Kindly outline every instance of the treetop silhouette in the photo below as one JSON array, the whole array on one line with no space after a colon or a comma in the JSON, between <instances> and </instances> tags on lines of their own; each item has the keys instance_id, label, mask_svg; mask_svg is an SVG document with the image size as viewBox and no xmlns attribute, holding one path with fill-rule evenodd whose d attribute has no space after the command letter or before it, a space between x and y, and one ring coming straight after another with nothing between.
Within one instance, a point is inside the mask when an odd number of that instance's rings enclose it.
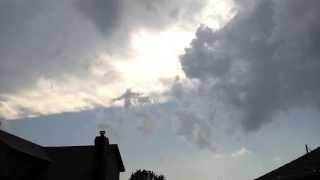
<instances>
[{"instance_id":1,"label":"treetop silhouette","mask_svg":"<svg viewBox=\"0 0 320 180\"><path fill-rule=\"evenodd\" d=\"M139 170L141 169L138 170L132 174L131 173L131 178L130 176L129 180L166 180L165 176L163 175L158 175L153 172L154 171L146 170Z\"/></svg>"}]
</instances>

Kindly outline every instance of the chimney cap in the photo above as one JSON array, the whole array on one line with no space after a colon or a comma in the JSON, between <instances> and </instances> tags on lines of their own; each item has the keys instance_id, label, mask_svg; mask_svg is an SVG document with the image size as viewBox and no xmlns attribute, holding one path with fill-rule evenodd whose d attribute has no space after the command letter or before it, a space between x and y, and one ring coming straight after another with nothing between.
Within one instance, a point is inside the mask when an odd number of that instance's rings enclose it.
<instances>
[{"instance_id":1,"label":"chimney cap","mask_svg":"<svg viewBox=\"0 0 320 180\"><path fill-rule=\"evenodd\" d=\"M106 131L104 130L102 130L98 133L100 133L100 136L105 136Z\"/></svg>"}]
</instances>

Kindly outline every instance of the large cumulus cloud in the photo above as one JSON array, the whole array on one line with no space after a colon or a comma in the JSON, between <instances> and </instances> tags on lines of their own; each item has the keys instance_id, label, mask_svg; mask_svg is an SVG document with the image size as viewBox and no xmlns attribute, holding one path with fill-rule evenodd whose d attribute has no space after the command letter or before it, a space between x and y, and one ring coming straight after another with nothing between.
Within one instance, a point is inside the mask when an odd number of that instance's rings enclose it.
<instances>
[{"instance_id":1,"label":"large cumulus cloud","mask_svg":"<svg viewBox=\"0 0 320 180\"><path fill-rule=\"evenodd\" d=\"M184 71L188 78L201 80L200 89L208 89L200 94L215 103L211 108L218 114L226 113L231 114L234 121L239 122L246 131L257 130L270 121L279 113L295 108L313 108L319 111L320 97L319 75L320 76L320 35L319 13L320 3L315 0L302 1L296 0L274 1L263 1L238 1L238 14L222 29L214 31L204 25L198 28L195 39L191 43L190 48L186 49L180 60ZM221 111L214 106L217 104L224 107Z\"/></svg>"}]
</instances>

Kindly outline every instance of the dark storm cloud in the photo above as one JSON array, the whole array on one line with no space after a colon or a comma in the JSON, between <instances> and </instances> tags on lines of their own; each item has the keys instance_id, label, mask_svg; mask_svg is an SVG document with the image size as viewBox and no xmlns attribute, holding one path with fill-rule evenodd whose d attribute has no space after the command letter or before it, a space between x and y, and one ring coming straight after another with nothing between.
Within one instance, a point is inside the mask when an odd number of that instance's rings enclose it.
<instances>
[{"instance_id":1,"label":"dark storm cloud","mask_svg":"<svg viewBox=\"0 0 320 180\"><path fill-rule=\"evenodd\" d=\"M180 0L181 1L173 0L134 0L136 1L128 0L91 0L93 1L78 0L78 8L80 12L93 22L102 33L109 32L113 28L119 26L124 29L117 29L125 33L134 29L144 28L158 30L180 20L191 22L206 4L206 1Z\"/></svg>"},{"instance_id":2,"label":"dark storm cloud","mask_svg":"<svg viewBox=\"0 0 320 180\"><path fill-rule=\"evenodd\" d=\"M205 26L201 26L196 33L196 38L191 42L191 47L186 49L185 54L181 56L181 63L184 71L189 78L195 78L201 81L200 89L210 89L201 94L215 103L221 103L226 108L226 112L235 114L234 120L238 120L246 131L256 130L272 120L277 113L284 112L293 108L315 108L319 111L320 99L320 87L319 83L320 71L320 11L320 2L315 0L300 1L296 0L287 0L283 1L258 1L254 3L250 1L238 1L239 12L222 30L214 31Z\"/></svg>"},{"instance_id":3,"label":"dark storm cloud","mask_svg":"<svg viewBox=\"0 0 320 180\"><path fill-rule=\"evenodd\" d=\"M91 20L95 25L99 26L99 30L103 33L105 34L109 34L117 24L119 20L121 14L120 13L120 1L116 0L89 0L91 1L85 0L79 0L76 4L77 8L82 12L84 16Z\"/></svg>"},{"instance_id":4,"label":"dark storm cloud","mask_svg":"<svg viewBox=\"0 0 320 180\"><path fill-rule=\"evenodd\" d=\"M1 56L0 63L1 61L0 70L0 83L1 85L0 92L4 90L8 90L16 86L15 81L13 84L11 77L15 75L15 73L12 73L15 65L10 58L10 51L15 50L10 48L14 43L12 38L17 39L21 38L22 33L21 30L24 26L24 24L28 22L35 14L42 10L33 11L36 9L40 9L38 0L33 0L26 2L27 1L11 0L4 0L0 2L0 52ZM17 83L23 83L23 80Z\"/></svg>"},{"instance_id":5,"label":"dark storm cloud","mask_svg":"<svg viewBox=\"0 0 320 180\"><path fill-rule=\"evenodd\" d=\"M45 0L41 1L37 0L20 1L16 0L2 0L0 3L0 62L0 94L5 93L12 93L23 89L33 87L39 78L54 78L58 79L68 74L77 75L85 74L86 66L85 56L92 48L94 39L89 39L95 36L94 32L77 17L76 11L72 11L72 5L71 1L49 1Z\"/></svg>"}]
</instances>

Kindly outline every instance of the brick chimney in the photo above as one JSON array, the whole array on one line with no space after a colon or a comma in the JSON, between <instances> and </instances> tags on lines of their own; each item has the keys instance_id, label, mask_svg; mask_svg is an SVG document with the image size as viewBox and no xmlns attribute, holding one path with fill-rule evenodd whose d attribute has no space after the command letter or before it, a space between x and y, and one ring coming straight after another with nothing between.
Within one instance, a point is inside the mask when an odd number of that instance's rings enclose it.
<instances>
[{"instance_id":1,"label":"brick chimney","mask_svg":"<svg viewBox=\"0 0 320 180\"><path fill-rule=\"evenodd\" d=\"M100 136L95 137L95 139L94 144L95 142L94 149L94 179L97 180L104 180L106 179L107 163L107 157L106 157L108 145L109 145L109 141L107 137L105 135L105 131L100 131Z\"/></svg>"}]
</instances>

